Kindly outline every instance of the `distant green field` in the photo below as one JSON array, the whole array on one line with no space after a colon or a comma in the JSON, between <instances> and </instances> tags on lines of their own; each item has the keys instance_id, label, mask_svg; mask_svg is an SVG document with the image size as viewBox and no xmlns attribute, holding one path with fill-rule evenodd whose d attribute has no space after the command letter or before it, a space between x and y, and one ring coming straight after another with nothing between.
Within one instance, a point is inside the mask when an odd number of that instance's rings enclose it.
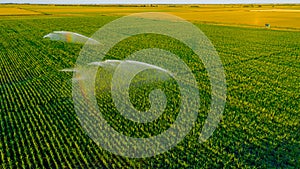
<instances>
[{"instance_id":1,"label":"distant green field","mask_svg":"<svg viewBox=\"0 0 300 169\"><path fill-rule=\"evenodd\" d=\"M62 30L71 31L90 36L102 26L119 17L113 16L104 16L69 17L51 17L18 19L11 17L0 20L0 160L0 168L130 168L221 168L298 168L300 164L300 116L299 112L300 104L300 32L285 31L200 24L196 24L209 38L219 53L225 69L227 84L227 100L223 118L221 122L210 139L202 144L198 143L200 132L207 113L210 100L209 83L202 63L192 62L188 64L194 73L198 83L201 99L201 107L195 127L182 142L166 153L143 159L131 159L115 155L97 146L82 129L74 109L72 93L71 73L60 72L61 69L73 67L83 45L51 41L43 39L44 35L56 30ZM110 116L115 111L108 107L105 116L117 128L124 125L123 134L143 137L159 133L166 129L174 120L176 113L169 116L167 114L160 120L169 122L153 129L155 124L140 126L141 130L130 126L118 116ZM146 34L136 39L128 39L127 43L132 43L133 49L124 50L121 43L112 53L111 58L118 58L140 48L139 44L153 46ZM174 48L170 45L166 47L179 55L188 63L188 50L184 48ZM163 42L167 40L158 36L156 40ZM133 103L139 104L137 99L133 99ZM135 128L136 133L129 130Z\"/></svg>"}]
</instances>

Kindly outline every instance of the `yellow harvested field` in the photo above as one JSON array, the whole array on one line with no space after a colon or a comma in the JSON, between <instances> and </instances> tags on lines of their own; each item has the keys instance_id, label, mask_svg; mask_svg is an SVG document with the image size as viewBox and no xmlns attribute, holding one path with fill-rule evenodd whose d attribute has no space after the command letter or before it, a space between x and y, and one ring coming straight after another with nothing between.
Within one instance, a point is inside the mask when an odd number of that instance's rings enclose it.
<instances>
[{"instance_id":1,"label":"yellow harvested field","mask_svg":"<svg viewBox=\"0 0 300 169\"><path fill-rule=\"evenodd\" d=\"M274 28L293 28L300 29L300 10L286 11L288 10L276 10L276 13L272 10L262 10L258 11L246 9L236 9L232 10L224 9L211 11L199 10L195 10L192 12L187 11L185 12L171 12L174 14L181 17L191 21L202 22L221 24L232 25L253 26L262 27L266 24L270 24Z\"/></svg>"},{"instance_id":2,"label":"yellow harvested field","mask_svg":"<svg viewBox=\"0 0 300 169\"><path fill-rule=\"evenodd\" d=\"M104 15L126 15L139 12L165 12L173 14L193 22L197 22L228 25L243 26L263 27L267 24L270 24L271 28L282 29L295 29L300 30L300 5L161 5L149 6L151 5L127 6L84 6L76 5L72 6L40 5L0 5L0 15L7 15L46 14L52 16L65 17L63 16L82 15L87 16L103 14Z\"/></svg>"},{"instance_id":3,"label":"yellow harvested field","mask_svg":"<svg viewBox=\"0 0 300 169\"><path fill-rule=\"evenodd\" d=\"M40 13L28 10L18 8L12 7L9 7L5 8L0 8L0 16L3 15L33 15L40 14Z\"/></svg>"},{"instance_id":4,"label":"yellow harvested field","mask_svg":"<svg viewBox=\"0 0 300 169\"><path fill-rule=\"evenodd\" d=\"M300 10L288 9L266 9L262 10L249 10L252 12L300 12Z\"/></svg>"}]
</instances>

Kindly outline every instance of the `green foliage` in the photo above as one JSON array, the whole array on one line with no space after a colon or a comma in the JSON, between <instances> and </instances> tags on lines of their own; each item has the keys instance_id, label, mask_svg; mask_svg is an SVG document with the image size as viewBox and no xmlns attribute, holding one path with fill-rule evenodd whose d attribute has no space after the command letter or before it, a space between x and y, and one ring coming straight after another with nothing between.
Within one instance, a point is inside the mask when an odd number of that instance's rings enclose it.
<instances>
[{"instance_id":1,"label":"green foliage","mask_svg":"<svg viewBox=\"0 0 300 169\"><path fill-rule=\"evenodd\" d=\"M76 32L89 36L96 31L99 27L117 17L100 16L96 17L76 17L11 20L1 20L0 25L0 163L0 168L64 168L144 168L148 167L155 168L215 168L219 167L230 168L298 168L300 156L299 114L300 84L300 58L300 32L291 32L207 25L197 25L211 40L223 61L226 72L228 90L226 107L223 118L213 135L206 143L198 144L198 138L210 104L210 85L205 69L197 57L188 49L177 41L162 36L142 35L127 39L111 50L107 58L114 59L121 59L133 52L143 48L152 47L167 49L178 55L191 69L197 80L200 92L201 106L195 126L186 138L170 151L150 158L142 159L131 159L114 155L104 150L95 144L82 129L74 110L72 97L71 74L58 71L64 68L69 68L74 66L82 46L49 41L41 38L46 34L55 30L64 30ZM161 133L169 127L176 117L179 93L175 82L171 80L166 82L154 82L150 85L142 83L136 86L131 86L131 95L133 104L139 109L146 110L149 106L148 94L152 88L164 88L169 100L169 106L163 116L153 123L144 125L134 124L123 118L112 106L109 91L98 91L98 103L103 109L104 116L117 131L136 137L147 137ZM134 84L138 84L144 76L141 74L134 79ZM132 44L132 48L123 49L121 45Z\"/></svg>"}]
</instances>

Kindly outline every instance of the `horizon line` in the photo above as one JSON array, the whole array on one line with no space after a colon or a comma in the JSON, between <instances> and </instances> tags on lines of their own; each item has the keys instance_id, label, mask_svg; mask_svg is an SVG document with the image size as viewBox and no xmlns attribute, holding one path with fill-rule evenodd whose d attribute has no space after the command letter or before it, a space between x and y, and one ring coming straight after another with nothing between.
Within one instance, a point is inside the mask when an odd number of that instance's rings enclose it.
<instances>
[{"instance_id":1,"label":"horizon line","mask_svg":"<svg viewBox=\"0 0 300 169\"><path fill-rule=\"evenodd\" d=\"M300 5L300 1L299 3L291 3L285 2L279 3L281 2L273 3L169 3L171 4L165 3L167 4L161 3L111 3L113 4L107 3L73 3L75 4L71 3L10 3L0 2L0 4L10 4L29 5L285 5L283 4L290 5Z\"/></svg>"}]
</instances>

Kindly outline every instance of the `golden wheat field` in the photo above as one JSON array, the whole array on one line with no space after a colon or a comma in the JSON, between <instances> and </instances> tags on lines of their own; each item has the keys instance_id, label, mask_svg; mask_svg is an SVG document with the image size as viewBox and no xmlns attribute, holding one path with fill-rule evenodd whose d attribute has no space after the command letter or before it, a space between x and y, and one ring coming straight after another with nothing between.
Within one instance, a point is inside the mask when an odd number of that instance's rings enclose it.
<instances>
[{"instance_id":1,"label":"golden wheat field","mask_svg":"<svg viewBox=\"0 0 300 169\"><path fill-rule=\"evenodd\" d=\"M194 22L229 25L241 26L262 27L269 23L273 29L300 29L300 5L129 5L125 6L119 5L105 5L92 6L84 5L86 6L72 5L0 5L0 15L4 16L15 15L40 15L63 16L101 15L127 15L131 13L144 12L165 12L173 14L193 22Z\"/></svg>"},{"instance_id":2,"label":"golden wheat field","mask_svg":"<svg viewBox=\"0 0 300 169\"><path fill-rule=\"evenodd\" d=\"M12 6L14 7L0 7L0 16L6 15L10 16L8 15L33 15L40 14L39 12L31 11L29 10L16 7Z\"/></svg>"}]
</instances>

